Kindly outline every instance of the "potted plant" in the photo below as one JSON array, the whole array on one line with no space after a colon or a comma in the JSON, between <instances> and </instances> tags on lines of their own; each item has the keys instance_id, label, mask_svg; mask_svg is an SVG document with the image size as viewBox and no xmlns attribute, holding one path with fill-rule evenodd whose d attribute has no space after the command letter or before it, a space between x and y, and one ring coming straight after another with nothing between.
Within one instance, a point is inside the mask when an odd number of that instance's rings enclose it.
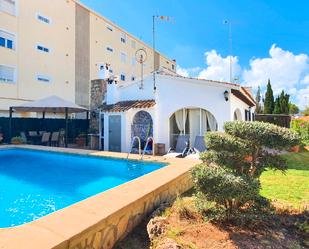
<instances>
[{"instance_id":1,"label":"potted plant","mask_svg":"<svg viewBox=\"0 0 309 249\"><path fill-rule=\"evenodd\" d=\"M19 145L24 143L24 141L22 137L18 136L14 137L11 139L11 144L15 145Z\"/></svg>"},{"instance_id":2,"label":"potted plant","mask_svg":"<svg viewBox=\"0 0 309 249\"><path fill-rule=\"evenodd\" d=\"M75 141L76 139L76 144L80 147L84 147L86 144L86 138L87 134L83 133L81 133L76 137Z\"/></svg>"}]
</instances>

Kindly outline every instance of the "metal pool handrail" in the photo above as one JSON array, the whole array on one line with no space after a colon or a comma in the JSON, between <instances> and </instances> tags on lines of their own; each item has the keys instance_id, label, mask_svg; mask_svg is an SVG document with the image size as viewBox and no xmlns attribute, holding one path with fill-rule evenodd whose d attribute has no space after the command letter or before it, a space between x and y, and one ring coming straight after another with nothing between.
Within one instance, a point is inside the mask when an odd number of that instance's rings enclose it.
<instances>
[{"instance_id":1,"label":"metal pool handrail","mask_svg":"<svg viewBox=\"0 0 309 249\"><path fill-rule=\"evenodd\" d=\"M141 141L139 137L138 136L134 136L132 139L132 141L131 146L129 152L128 150L127 159L128 159L133 147L134 143L134 142L137 138L139 146L139 155L141 155Z\"/></svg>"},{"instance_id":2,"label":"metal pool handrail","mask_svg":"<svg viewBox=\"0 0 309 249\"><path fill-rule=\"evenodd\" d=\"M148 137L143 151L141 158L142 161L145 154L147 147L150 141L152 140L153 144L152 145L152 153L154 156L154 141L153 137Z\"/></svg>"}]
</instances>

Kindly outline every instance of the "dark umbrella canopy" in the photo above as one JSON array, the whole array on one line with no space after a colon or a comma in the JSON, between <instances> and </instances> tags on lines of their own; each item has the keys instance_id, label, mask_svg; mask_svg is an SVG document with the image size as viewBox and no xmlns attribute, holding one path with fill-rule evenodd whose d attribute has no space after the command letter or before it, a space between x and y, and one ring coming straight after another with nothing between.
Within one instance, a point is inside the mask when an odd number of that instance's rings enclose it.
<instances>
[{"instance_id":1,"label":"dark umbrella canopy","mask_svg":"<svg viewBox=\"0 0 309 249\"><path fill-rule=\"evenodd\" d=\"M65 139L65 145L67 148L68 144L68 114L70 113L74 113L87 112L87 120L88 118L88 109L85 108L75 104L75 103L65 100L57 96L51 96L46 98L30 102L22 105L10 107L10 138L11 140L12 128L12 115L13 111L22 112L42 112L43 114L43 119L45 115L45 113L64 113L65 115L66 128Z\"/></svg>"},{"instance_id":2,"label":"dark umbrella canopy","mask_svg":"<svg viewBox=\"0 0 309 249\"><path fill-rule=\"evenodd\" d=\"M51 96L46 98L34 101L17 106L13 106L11 107L14 111L23 112L36 112L57 113L65 113L67 109L68 113L74 113L85 112L88 110L87 109L78 105L74 103L63 99L57 96Z\"/></svg>"}]
</instances>

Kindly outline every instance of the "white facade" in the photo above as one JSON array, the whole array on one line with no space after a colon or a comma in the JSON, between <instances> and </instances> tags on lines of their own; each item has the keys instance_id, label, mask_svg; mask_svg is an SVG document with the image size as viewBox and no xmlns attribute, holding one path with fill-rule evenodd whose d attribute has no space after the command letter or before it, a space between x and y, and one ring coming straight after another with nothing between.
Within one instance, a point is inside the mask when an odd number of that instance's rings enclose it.
<instances>
[{"instance_id":1,"label":"white facade","mask_svg":"<svg viewBox=\"0 0 309 249\"><path fill-rule=\"evenodd\" d=\"M254 101L242 89L239 85L235 84L226 83L187 78L175 75L174 76L161 73L156 75L156 91L154 91L152 76L145 77L143 88L141 88L141 82L137 81L123 85L108 85L107 92L107 105L112 105L122 101L139 100L155 100L155 105L148 108L129 109L123 112L108 112L103 110L104 120L104 146L104 150L110 150L109 145L109 137L111 130L109 126L109 117L113 115L121 115L121 151L126 152L130 149L132 137L131 127L135 114L141 111L146 111L151 115L153 123L153 135L155 143L164 143L167 150L171 145L171 118L174 113L185 108L198 111L205 110L213 115L217 123L217 129L222 132L224 122L234 120L234 113L236 109L238 114L238 119L245 120L245 111L253 113L254 109ZM232 90L242 94L247 98L246 103L233 94ZM228 100L226 101L224 94L226 90L228 93Z\"/></svg>"}]
</instances>

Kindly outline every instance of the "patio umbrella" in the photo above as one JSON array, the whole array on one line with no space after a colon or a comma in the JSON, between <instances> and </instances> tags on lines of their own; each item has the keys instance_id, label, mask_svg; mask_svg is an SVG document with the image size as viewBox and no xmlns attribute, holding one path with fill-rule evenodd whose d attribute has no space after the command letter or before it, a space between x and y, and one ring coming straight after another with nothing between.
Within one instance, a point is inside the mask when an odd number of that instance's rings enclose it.
<instances>
[{"instance_id":1,"label":"patio umbrella","mask_svg":"<svg viewBox=\"0 0 309 249\"><path fill-rule=\"evenodd\" d=\"M65 145L67 148L68 142L68 114L71 113L76 113L87 112L87 119L88 117L88 109L87 109L76 104L72 102L61 98L57 96L51 96L45 98L34 101L29 102L18 106L11 106L9 112L10 110L10 138L11 140L12 128L12 115L13 111L22 112L42 112L43 114L43 118L45 117L45 113L47 112L54 113L64 113L65 115L66 128L65 137Z\"/></svg>"}]
</instances>

